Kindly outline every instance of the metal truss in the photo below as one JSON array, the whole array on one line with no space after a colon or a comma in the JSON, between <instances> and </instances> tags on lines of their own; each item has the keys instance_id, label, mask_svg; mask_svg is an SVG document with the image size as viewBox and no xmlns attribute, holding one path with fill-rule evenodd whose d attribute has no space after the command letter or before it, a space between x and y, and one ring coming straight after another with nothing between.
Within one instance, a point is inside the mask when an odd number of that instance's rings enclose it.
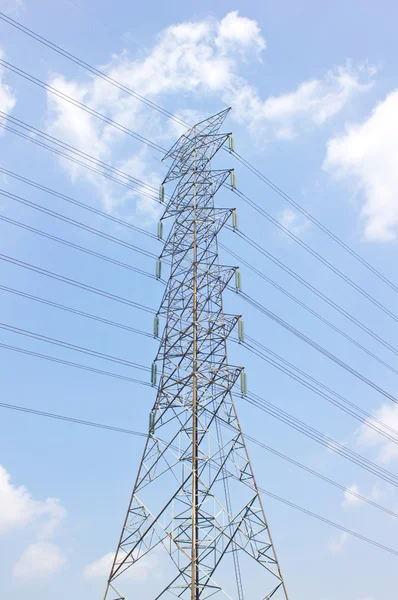
<instances>
[{"instance_id":1,"label":"metal truss","mask_svg":"<svg viewBox=\"0 0 398 600\"><path fill-rule=\"evenodd\" d=\"M150 429L109 578L104 598L125 600L127 596L120 592L124 578L128 588L135 587L126 574L152 553L162 553L168 560L166 579L150 597L155 600L176 597L185 600L204 600L214 595L232 599L284 600L288 598L232 397L231 391L243 368L228 364L226 342L238 320L237 316L224 314L222 294L237 268L219 265L217 236L233 211L214 207L214 196L230 174L230 170L211 170L210 161L230 137L218 132L228 113L229 108L201 122L181 136L164 158L173 161L163 183L177 181L175 191L166 205L162 219L172 219L172 225L160 258L170 262L170 276L158 313L165 323L155 364L160 377L156 400L150 416Z\"/></svg>"}]
</instances>

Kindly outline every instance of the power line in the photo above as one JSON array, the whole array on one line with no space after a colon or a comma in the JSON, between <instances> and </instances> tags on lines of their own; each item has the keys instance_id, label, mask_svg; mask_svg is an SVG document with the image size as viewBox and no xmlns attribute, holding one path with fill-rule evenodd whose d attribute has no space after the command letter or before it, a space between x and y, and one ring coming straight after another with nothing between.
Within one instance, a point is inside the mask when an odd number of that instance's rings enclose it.
<instances>
[{"instance_id":1,"label":"power line","mask_svg":"<svg viewBox=\"0 0 398 600\"><path fill-rule=\"evenodd\" d=\"M260 214L275 226L287 235L330 270L368 300L375 306L395 321L398 322L398 316L396 315L370 294L326 259L318 252L311 247L273 217L266 211L249 198L246 194L232 187L233 192L246 202Z\"/></svg>"},{"instance_id":2,"label":"power line","mask_svg":"<svg viewBox=\"0 0 398 600\"><path fill-rule=\"evenodd\" d=\"M231 151L232 156L233 156L275 192L290 204L326 234L376 276L392 289L398 293L398 287L356 252L310 213L302 206L274 183L262 173L235 151Z\"/></svg>"},{"instance_id":3,"label":"power line","mask_svg":"<svg viewBox=\"0 0 398 600\"><path fill-rule=\"evenodd\" d=\"M151 252L105 232L85 224L56 211L54 211L17 195L0 188L0 194L19 203L38 211L83 230L112 242L153 259L157 259L157 255Z\"/></svg>"},{"instance_id":4,"label":"power line","mask_svg":"<svg viewBox=\"0 0 398 600\"><path fill-rule=\"evenodd\" d=\"M94 257L137 273L157 281L161 281L154 275L143 270L105 255L81 246L67 240L58 237L41 230L34 228L16 220L0 215L0 220L36 234L66 246L80 251Z\"/></svg>"},{"instance_id":5,"label":"power line","mask_svg":"<svg viewBox=\"0 0 398 600\"><path fill-rule=\"evenodd\" d=\"M127 325L122 323L113 321L72 307L60 304L45 298L36 296L17 289L2 285L0 285L0 290L16 295L29 300L33 301L80 316L114 327L153 339L155 336L149 333Z\"/></svg>"},{"instance_id":6,"label":"power line","mask_svg":"<svg viewBox=\"0 0 398 600\"><path fill-rule=\"evenodd\" d=\"M343 491L347 494L378 509L395 518L397 518L398 514L360 494L353 489L345 486L335 481L288 456L282 453L254 438L245 434L245 439L251 442L265 450L303 470L309 473L315 477Z\"/></svg>"},{"instance_id":7,"label":"power line","mask_svg":"<svg viewBox=\"0 0 398 600\"><path fill-rule=\"evenodd\" d=\"M323 293L317 288L312 285L290 268L263 248L256 242L240 231L235 232L249 245L256 249L260 253L276 265L330 306L349 320L392 352L398 356L398 349L393 346L353 316Z\"/></svg>"},{"instance_id":8,"label":"power line","mask_svg":"<svg viewBox=\"0 0 398 600\"><path fill-rule=\"evenodd\" d=\"M245 334L245 338L252 342L257 347L261 348L262 352L259 352L264 356L269 355L290 369L296 373L301 375L317 386L329 393L337 399L358 411L370 419L395 435L398 436L398 431L384 422L380 420L343 396L310 375L282 357L253 338ZM275 366L279 367L276 362ZM319 389L315 391L318 393Z\"/></svg>"},{"instance_id":9,"label":"power line","mask_svg":"<svg viewBox=\"0 0 398 600\"><path fill-rule=\"evenodd\" d=\"M141 432L100 423L38 410L18 405L13 405L0 402L0 407L10 410L29 414L94 428L140 437L146 438L148 434ZM260 487L259 490L263 493L289 506L338 529L342 530L351 535L378 547L379 548L398 555L398 552L342 526L324 517L276 495ZM248 436L244 437L250 441L286 460L306 470L320 478L352 495L360 500L369 504L397 518L396 513L351 490L327 478L267 446Z\"/></svg>"},{"instance_id":10,"label":"power line","mask_svg":"<svg viewBox=\"0 0 398 600\"><path fill-rule=\"evenodd\" d=\"M381 421L382 429L373 424L373 418L371 414L363 410L353 403L348 401L343 397L343 404L328 394L318 389L313 385L295 373L290 369L273 359L268 357L262 352L244 341L243 346L249 350L249 351L291 378L344 412L362 423L367 427L386 438L392 443L398 444L398 432L392 429L394 437L385 430L391 428L387 426ZM354 410L344 405L345 403L354 408ZM364 415L363 417L358 412ZM279 357L281 361L284 360Z\"/></svg>"},{"instance_id":11,"label":"power line","mask_svg":"<svg viewBox=\"0 0 398 600\"><path fill-rule=\"evenodd\" d=\"M221 243L218 245L225 250L229 254L237 259L248 268L257 275L311 314L317 318L326 325L338 333L343 337L384 366L396 374L398 374L398 370L368 349L335 325L285 289L240 256Z\"/></svg>"},{"instance_id":12,"label":"power line","mask_svg":"<svg viewBox=\"0 0 398 600\"><path fill-rule=\"evenodd\" d=\"M15 265L64 283L107 298L152 314L156 314L155 310L149 307L130 300L107 291L103 290L64 276L54 272L49 271L35 265L33 265L4 254L0 254L0 259Z\"/></svg>"},{"instance_id":13,"label":"power line","mask_svg":"<svg viewBox=\"0 0 398 600\"><path fill-rule=\"evenodd\" d=\"M20 412L53 419L65 421L69 423L73 423L112 431L141 437L147 437L147 433L140 432L91 421L84 420L62 415L42 411L18 405L14 405L0 402L0 407Z\"/></svg>"},{"instance_id":14,"label":"power line","mask_svg":"<svg viewBox=\"0 0 398 600\"><path fill-rule=\"evenodd\" d=\"M44 45L95 75L140 101L158 112L180 124L189 128L189 124L160 106L110 77L103 72L63 49L42 36L41 36L4 13L0 11L0 19Z\"/></svg>"},{"instance_id":15,"label":"power line","mask_svg":"<svg viewBox=\"0 0 398 600\"><path fill-rule=\"evenodd\" d=\"M0 123L0 128L10 132L28 141L48 150L55 154L83 167L88 170L112 181L137 193L138 192L142 195L152 200L157 201L157 198L148 194L138 188L136 183L136 185L125 182L110 174L95 168L64 153L34 138L12 128L4 124Z\"/></svg>"},{"instance_id":16,"label":"power line","mask_svg":"<svg viewBox=\"0 0 398 600\"><path fill-rule=\"evenodd\" d=\"M263 411L307 437L320 444L367 471L398 488L398 476L376 464L322 433L309 425L277 407L254 393L250 392L243 398L249 403ZM235 397L240 397L236 393Z\"/></svg>"},{"instance_id":17,"label":"power line","mask_svg":"<svg viewBox=\"0 0 398 600\"><path fill-rule=\"evenodd\" d=\"M393 554L398 555L398 551L392 549L379 543L372 540L345 527L335 523L324 517L300 506L273 493L268 491L263 488L259 487L259 491L276 500L283 503L312 517L325 523L333 526L342 531L369 543L373 544L377 547Z\"/></svg>"},{"instance_id":18,"label":"power line","mask_svg":"<svg viewBox=\"0 0 398 600\"><path fill-rule=\"evenodd\" d=\"M9 332L31 338L71 350L116 363L143 371L149 372L152 370L147 366L118 357L117 357L91 349L67 342L35 332L13 326L9 324L0 322L0 328Z\"/></svg>"},{"instance_id":19,"label":"power line","mask_svg":"<svg viewBox=\"0 0 398 600\"><path fill-rule=\"evenodd\" d=\"M38 137L59 147L66 151L102 168L128 180L143 188L142 194L154 200L159 201L156 195L158 191L156 187L146 183L115 167L87 153L80 150L75 147L28 124L0 110L0 117L20 128L34 134ZM39 142L35 139L34 142L66 158L71 159L68 155ZM92 170L92 167L88 167L85 163L72 159L74 162ZM2 125L3 129L4 128L14 133L17 131L9 127ZM154 193L155 196L148 195L148 192ZM19 132L22 138L24 136Z\"/></svg>"},{"instance_id":20,"label":"power line","mask_svg":"<svg viewBox=\"0 0 398 600\"><path fill-rule=\"evenodd\" d=\"M31 180L21 175L6 169L0 166L0 172L33 187L66 201L67 202L107 219L117 224L138 232L158 241L158 237L154 234L127 221L114 216L101 210L86 204L62 193L53 189L47 187L37 182Z\"/></svg>"},{"instance_id":21,"label":"power line","mask_svg":"<svg viewBox=\"0 0 398 600\"><path fill-rule=\"evenodd\" d=\"M78 363L64 360L56 357L35 352L23 348L2 343L0 343L0 347L12 351L20 353L53 362L95 373L142 385L153 387L150 383L123 375L99 369Z\"/></svg>"},{"instance_id":22,"label":"power line","mask_svg":"<svg viewBox=\"0 0 398 600\"><path fill-rule=\"evenodd\" d=\"M243 297L248 303L267 316L275 322L300 339L337 364L356 377L393 402L398 404L398 400L393 396L349 365L318 344L313 340L301 332L281 318L261 304L243 292L239 292L239 295Z\"/></svg>"},{"instance_id":23,"label":"power line","mask_svg":"<svg viewBox=\"0 0 398 600\"><path fill-rule=\"evenodd\" d=\"M87 105L77 100L65 93L47 84L39 79L8 62L0 58L0 65L49 92L67 102L102 121L133 138L159 152L165 154L166 150L159 145L119 123Z\"/></svg>"}]
</instances>

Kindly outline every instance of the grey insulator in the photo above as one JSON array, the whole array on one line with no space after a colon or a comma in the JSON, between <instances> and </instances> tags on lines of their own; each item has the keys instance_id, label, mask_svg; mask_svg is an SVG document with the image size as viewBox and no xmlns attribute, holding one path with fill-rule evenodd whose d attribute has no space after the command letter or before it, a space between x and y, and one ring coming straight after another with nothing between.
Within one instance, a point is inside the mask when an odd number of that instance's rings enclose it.
<instances>
[{"instance_id":1,"label":"grey insulator","mask_svg":"<svg viewBox=\"0 0 398 600\"><path fill-rule=\"evenodd\" d=\"M162 264L160 260L157 260L156 265L156 276L159 280L161 278L162 266Z\"/></svg>"},{"instance_id":2,"label":"grey insulator","mask_svg":"<svg viewBox=\"0 0 398 600\"><path fill-rule=\"evenodd\" d=\"M247 381L246 372L243 370L242 369L240 376L240 386L242 396L247 394Z\"/></svg>"},{"instance_id":3,"label":"grey insulator","mask_svg":"<svg viewBox=\"0 0 398 600\"><path fill-rule=\"evenodd\" d=\"M162 184L160 185L159 194L159 199L161 203L163 203L165 198L165 192L164 185Z\"/></svg>"},{"instance_id":4,"label":"grey insulator","mask_svg":"<svg viewBox=\"0 0 398 600\"><path fill-rule=\"evenodd\" d=\"M152 362L151 375L151 381L152 385L156 385L157 381L157 366L155 362L153 364Z\"/></svg>"},{"instance_id":5,"label":"grey insulator","mask_svg":"<svg viewBox=\"0 0 398 600\"><path fill-rule=\"evenodd\" d=\"M156 316L154 318L154 323L153 328L154 336L157 337L159 336L159 318L160 317Z\"/></svg>"},{"instance_id":6,"label":"grey insulator","mask_svg":"<svg viewBox=\"0 0 398 600\"><path fill-rule=\"evenodd\" d=\"M234 230L237 230L238 228L238 217L235 209L234 211L233 209L232 214L232 226Z\"/></svg>"},{"instance_id":7,"label":"grey insulator","mask_svg":"<svg viewBox=\"0 0 398 600\"><path fill-rule=\"evenodd\" d=\"M238 338L240 342L243 342L244 340L244 323L242 318L239 318L238 323Z\"/></svg>"},{"instance_id":8,"label":"grey insulator","mask_svg":"<svg viewBox=\"0 0 398 600\"><path fill-rule=\"evenodd\" d=\"M239 270L240 269L236 269L235 274L235 285L236 291L240 292L241 290L241 274Z\"/></svg>"},{"instance_id":9,"label":"grey insulator","mask_svg":"<svg viewBox=\"0 0 398 600\"><path fill-rule=\"evenodd\" d=\"M153 434L154 430L154 426L155 416L153 412L154 411L151 411L149 417L149 433L152 434Z\"/></svg>"}]
</instances>

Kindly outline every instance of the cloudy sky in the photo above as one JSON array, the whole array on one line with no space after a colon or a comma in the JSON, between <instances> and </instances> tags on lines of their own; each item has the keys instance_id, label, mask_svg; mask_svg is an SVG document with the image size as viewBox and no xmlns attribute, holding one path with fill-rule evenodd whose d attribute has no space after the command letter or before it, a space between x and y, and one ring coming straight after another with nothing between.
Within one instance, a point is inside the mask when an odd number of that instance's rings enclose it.
<instances>
[{"instance_id":1,"label":"cloudy sky","mask_svg":"<svg viewBox=\"0 0 398 600\"><path fill-rule=\"evenodd\" d=\"M313 0L269 2L137 2L96 0L0 0L0 11L190 124L228 107L232 108L223 130L233 132L236 151L396 285L398 224L398 126L397 7L391 0L318 3ZM150 366L157 347L154 340L32 300L32 295L152 333L152 315L50 278L15 263L19 260L156 309L162 294L162 284L114 263L105 262L26 229L31 227L153 274L154 259L70 225L71 218L158 256L159 243L15 178L15 174L155 233L161 209L148 190L158 187L166 171L158 148L169 148L184 130L180 124L0 19L0 202L1 402L146 432L153 389L10 350L11 346L131 377L148 378L147 374L17 334L2 326L9 325ZM229 155L222 153L218 168L236 168L238 188L374 299L377 306L226 189L219 192L219 205L237 208L240 229L299 276L295 278L228 231L221 240L267 277L339 329L339 333L242 265L243 290L376 384L373 389L244 303L237 295L226 292L226 311L243 315L247 333L366 412L388 436L383 436L236 345L230 344L231 363L246 365L249 389L391 473L398 468L398 406L390 397L397 395L396 288L384 282ZM0 574L4 598L40 600L101 597L143 447L143 439L0 408ZM259 486L398 552L398 494L393 486L240 400L238 408L246 433L342 485L336 488L255 445L249 447ZM264 504L291 599L298 600L388 600L396 583L397 557L265 496ZM157 553L141 561L130 582L142 597L152 581L166 576ZM73 161L49 151L45 144L64 152L54 139L80 151ZM157 147L148 147L126 133L127 128L153 141ZM63 222L37 210L29 202L63 214ZM297 279L300 278L341 308L339 312ZM363 496L389 510L389 514L361 500ZM220 258L227 264L240 264L227 253ZM145 183L132 186L126 174ZM343 316L346 311L365 328ZM90 115L75 103L90 106Z\"/></svg>"}]
</instances>

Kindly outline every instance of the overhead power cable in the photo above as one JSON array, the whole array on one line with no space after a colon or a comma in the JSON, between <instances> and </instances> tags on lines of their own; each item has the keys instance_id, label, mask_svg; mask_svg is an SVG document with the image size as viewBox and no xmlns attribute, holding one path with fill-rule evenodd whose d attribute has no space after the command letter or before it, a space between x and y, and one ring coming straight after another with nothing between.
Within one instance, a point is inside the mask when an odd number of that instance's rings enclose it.
<instances>
[{"instance_id":1,"label":"overhead power cable","mask_svg":"<svg viewBox=\"0 0 398 600\"><path fill-rule=\"evenodd\" d=\"M240 264L244 265L257 275L293 301L333 330L343 337L391 371L398 375L398 370L360 343L330 321L321 315L277 283L270 278L236 253L231 250L223 244L219 242L219 246L225 250L229 254L238 260Z\"/></svg>"},{"instance_id":2,"label":"overhead power cable","mask_svg":"<svg viewBox=\"0 0 398 600\"><path fill-rule=\"evenodd\" d=\"M379 543L372 540L345 527L335 523L324 517L307 509L302 507L271 492L261 487L258 487L258 490L262 493L270 497L312 517L325 523L335 527L348 534L358 538L362 540L372 544L384 550L393 554L398 555L398 551L392 549Z\"/></svg>"},{"instance_id":3,"label":"overhead power cable","mask_svg":"<svg viewBox=\"0 0 398 600\"><path fill-rule=\"evenodd\" d=\"M382 388L359 372L342 360L318 344L313 340L301 332L251 297L243 292L239 292L239 295L247 301L251 305L288 331L303 341L328 358L375 390L376 391L398 405L398 400L393 396Z\"/></svg>"},{"instance_id":4,"label":"overhead power cable","mask_svg":"<svg viewBox=\"0 0 398 600\"><path fill-rule=\"evenodd\" d=\"M119 245L153 259L157 259L158 258L156 254L105 232L85 224L56 211L50 209L7 191L0 188L0 195L1 195L19 203L71 225Z\"/></svg>"},{"instance_id":5,"label":"overhead power cable","mask_svg":"<svg viewBox=\"0 0 398 600\"><path fill-rule=\"evenodd\" d=\"M375 423L371 414L365 411L353 403L345 400L342 402L318 388L281 363L283 359L279 361L271 358L257 348L247 342L243 342L243 346L253 354L257 356L280 371L338 408L364 425L385 438L392 443L398 444L398 432L393 429L393 435L387 431L391 428L385 426L381 421L382 429ZM353 408L348 408L349 405Z\"/></svg>"},{"instance_id":6,"label":"overhead power cable","mask_svg":"<svg viewBox=\"0 0 398 600\"><path fill-rule=\"evenodd\" d=\"M117 357L91 349L74 344L48 336L4 323L0 323L0 328L15 334L36 339L36 340L51 344L98 358L147 372L152 370L147 366L118 357Z\"/></svg>"},{"instance_id":7,"label":"overhead power cable","mask_svg":"<svg viewBox=\"0 0 398 600\"><path fill-rule=\"evenodd\" d=\"M0 173L13 178L35 188L39 189L54 197L57 197L69 203L77 206L92 213L107 219L117 224L137 232L153 239L158 240L157 236L148 230L141 228L125 220L119 218L93 207L55 190L47 187L39 183L29 179L21 175L4 168L0 166Z\"/></svg>"},{"instance_id":8,"label":"overhead power cable","mask_svg":"<svg viewBox=\"0 0 398 600\"><path fill-rule=\"evenodd\" d=\"M293 240L315 258L335 274L363 296L375 306L395 321L398 322L398 316L396 315L355 282L336 267L319 253L302 240L261 207L253 201L244 193L232 187L234 193L238 195L242 199L270 222Z\"/></svg>"},{"instance_id":9,"label":"overhead power cable","mask_svg":"<svg viewBox=\"0 0 398 600\"><path fill-rule=\"evenodd\" d=\"M62 238L57 237L42 230L37 229L27 225L19 221L0 215L0 220L36 234L84 253L99 259L134 272L154 280L164 282L156 277L156 276L148 272L113 258L89 249Z\"/></svg>"},{"instance_id":10,"label":"overhead power cable","mask_svg":"<svg viewBox=\"0 0 398 600\"><path fill-rule=\"evenodd\" d=\"M117 295L84 283L47 270L37 266L25 262L4 254L0 254L0 259L14 265L62 282L84 290L107 298L115 301L144 311L155 315L157 311L152 308Z\"/></svg>"},{"instance_id":11,"label":"overhead power cable","mask_svg":"<svg viewBox=\"0 0 398 600\"><path fill-rule=\"evenodd\" d=\"M89 154L78 149L73 146L30 125L0 110L0 117L18 127L52 144L61 148L67 152L93 164L114 174L118 177L126 179L129 183L133 183L142 189L142 194L154 200L160 201L157 195L158 191L156 187L144 182L117 168ZM55 148L44 145L33 137L30 141L32 141L66 158L71 159L70 155L59 151ZM92 167L83 162L72 159L75 162L86 168L92 169ZM7 126L1 125L6 129L15 133L15 130ZM102 171L97 172L102 173Z\"/></svg>"},{"instance_id":12,"label":"overhead power cable","mask_svg":"<svg viewBox=\"0 0 398 600\"><path fill-rule=\"evenodd\" d=\"M63 49L49 40L31 30L1 11L0 18L20 31L27 35L78 65L114 86L160 113L185 127L191 126L183 120L147 98L139 94L130 88L110 77L103 72Z\"/></svg>"},{"instance_id":13,"label":"overhead power cable","mask_svg":"<svg viewBox=\"0 0 398 600\"><path fill-rule=\"evenodd\" d=\"M327 436L304 422L296 418L254 393L250 392L244 397L245 401L299 432L300 433L339 455L354 464L380 478L398 488L398 476L350 449L344 445ZM238 399L242 396L234 394Z\"/></svg>"},{"instance_id":14,"label":"overhead power cable","mask_svg":"<svg viewBox=\"0 0 398 600\"><path fill-rule=\"evenodd\" d=\"M54 95L78 108L133 138L159 152L165 154L166 150L154 142L108 117L99 112L87 105L77 100L65 93L47 84L39 79L6 61L0 58L0 64L4 67L27 80L44 89L48 92Z\"/></svg>"},{"instance_id":15,"label":"overhead power cable","mask_svg":"<svg viewBox=\"0 0 398 600\"><path fill-rule=\"evenodd\" d=\"M2 285L0 285L0 290L16 295L29 300L74 314L117 328L153 339L154 335L122 323L113 321L78 309L55 302L45 298L36 296L17 289Z\"/></svg>"},{"instance_id":16,"label":"overhead power cable","mask_svg":"<svg viewBox=\"0 0 398 600\"><path fill-rule=\"evenodd\" d=\"M302 214L315 225L324 233L340 246L358 261L388 286L396 292L398 292L398 286L392 282L377 269L356 252L310 213L302 206L274 183L250 163L235 151L229 151L233 156L275 192Z\"/></svg>"},{"instance_id":17,"label":"overhead power cable","mask_svg":"<svg viewBox=\"0 0 398 600\"><path fill-rule=\"evenodd\" d=\"M355 498L360 501L368 504L395 518L398 516L396 513L357 492L353 488L347 487L331 479L309 467L288 456L265 444L257 439L245 434L245 439L280 458L305 471L317 478L341 490L346 494Z\"/></svg>"},{"instance_id":18,"label":"overhead power cable","mask_svg":"<svg viewBox=\"0 0 398 600\"><path fill-rule=\"evenodd\" d=\"M91 427L103 429L120 433L124 433L130 435L142 437L146 438L148 434L141 432L128 429L80 419L63 415L51 413L34 409L27 407L0 402L0 407L3 408L15 411L48 418Z\"/></svg>"},{"instance_id":19,"label":"overhead power cable","mask_svg":"<svg viewBox=\"0 0 398 600\"><path fill-rule=\"evenodd\" d=\"M135 192L139 192L143 196L147 197L152 200L157 201L156 197L146 193L135 184L129 183L99 169L97 169L79 160L48 145L41 142L33 137L16 130L0 122L0 128L10 132L26 140L50 151L55 154L83 167L92 172L98 174L107 179Z\"/></svg>"},{"instance_id":20,"label":"overhead power cable","mask_svg":"<svg viewBox=\"0 0 398 600\"><path fill-rule=\"evenodd\" d=\"M330 306L374 339L376 340L382 345L398 356L398 349L393 346L348 312L324 294L317 288L311 285L310 283L300 276L281 261L275 257L244 233L237 231L236 234L248 244L280 268Z\"/></svg>"},{"instance_id":21,"label":"overhead power cable","mask_svg":"<svg viewBox=\"0 0 398 600\"><path fill-rule=\"evenodd\" d=\"M0 343L0 348L2 348L27 355L68 366L103 375L146 386L152 387L151 383L140 380L123 375L99 369L78 363L69 361L52 356L43 354L18 347L2 343Z\"/></svg>"},{"instance_id":22,"label":"overhead power cable","mask_svg":"<svg viewBox=\"0 0 398 600\"><path fill-rule=\"evenodd\" d=\"M294 378L301 376L310 383L324 391L343 403L364 415L368 419L373 421L385 429L389 431L398 438L398 431L383 421L382 421L356 404L350 401L345 397L335 391L279 355L250 336L245 335L245 338L255 346L260 349L259 353L264 357L275 359L275 365L278 369L282 365L286 370L286 374L295 373ZM317 394L319 389L314 389ZM245 343L239 341L237 343Z\"/></svg>"},{"instance_id":23,"label":"overhead power cable","mask_svg":"<svg viewBox=\"0 0 398 600\"><path fill-rule=\"evenodd\" d=\"M17 405L13 405L0 402L0 407L6 409L65 422L111 431L115 433L119 433L146 438L148 434L141 432L105 424L47 412ZM325 523L331 526L344 531L349 534L386 551L398 554L396 551L373 540L346 528L320 515L282 498L260 487L259 491L283 503ZM342 489L356 497L360 500L368 503L396 518L396 513L354 492L348 488L341 487ZM259 443L255 439L244 436L254 443ZM283 458L289 459L276 451L277 455ZM324 478L333 485L337 482ZM273 451L274 450L264 445L264 449ZM304 466L294 461L292 462L298 466ZM340 488L340 484L335 485Z\"/></svg>"}]
</instances>

